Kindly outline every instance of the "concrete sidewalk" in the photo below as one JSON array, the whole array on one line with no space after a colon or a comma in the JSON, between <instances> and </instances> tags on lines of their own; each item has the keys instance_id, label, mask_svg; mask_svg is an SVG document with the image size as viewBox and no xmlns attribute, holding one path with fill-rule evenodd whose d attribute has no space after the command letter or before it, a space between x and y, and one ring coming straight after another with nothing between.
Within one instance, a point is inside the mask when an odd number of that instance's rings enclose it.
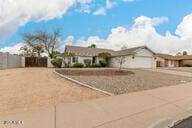
<instances>
[{"instance_id":1,"label":"concrete sidewalk","mask_svg":"<svg viewBox=\"0 0 192 128\"><path fill-rule=\"evenodd\" d=\"M161 88L145 91L115 96L83 102L67 104L60 105L56 107L56 118L55 113L54 107L25 113L12 115L0 116L0 121L9 120L21 120L25 123L17 125L11 124L3 125L5 124L0 124L0 127L4 128L55 128L55 124L57 128L164 128L164 124L166 125L172 122L192 114L192 83L188 83L186 84L180 85ZM155 125L159 123L163 124L158 127Z\"/></svg>"}]
</instances>

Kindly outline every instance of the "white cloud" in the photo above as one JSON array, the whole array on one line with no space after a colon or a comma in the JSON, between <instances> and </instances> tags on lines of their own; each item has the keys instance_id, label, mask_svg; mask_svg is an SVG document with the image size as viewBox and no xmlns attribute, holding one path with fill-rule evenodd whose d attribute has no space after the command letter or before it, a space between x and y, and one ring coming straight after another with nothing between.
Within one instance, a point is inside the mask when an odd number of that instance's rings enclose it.
<instances>
[{"instance_id":1,"label":"white cloud","mask_svg":"<svg viewBox=\"0 0 192 128\"><path fill-rule=\"evenodd\" d=\"M110 0L106 0L106 9L110 9L117 4L117 3L113 1L112 3Z\"/></svg>"},{"instance_id":2,"label":"white cloud","mask_svg":"<svg viewBox=\"0 0 192 128\"><path fill-rule=\"evenodd\" d=\"M106 4L105 7L101 7L97 10L94 12L93 11L93 15L106 15L106 13L108 9L112 9L116 4L117 6L117 3L113 1L107 0L106 0Z\"/></svg>"},{"instance_id":3,"label":"white cloud","mask_svg":"<svg viewBox=\"0 0 192 128\"><path fill-rule=\"evenodd\" d=\"M91 10L90 5L86 4L82 5L81 6L81 7L75 10L78 12L81 13L87 13L87 14L91 13Z\"/></svg>"},{"instance_id":4,"label":"white cloud","mask_svg":"<svg viewBox=\"0 0 192 128\"><path fill-rule=\"evenodd\" d=\"M156 17L151 19L151 18L145 16L141 16L137 18L136 17L134 27L141 26L156 26L160 24L168 21L168 18L166 17Z\"/></svg>"},{"instance_id":5,"label":"white cloud","mask_svg":"<svg viewBox=\"0 0 192 128\"><path fill-rule=\"evenodd\" d=\"M64 41L58 44L57 49L59 52L64 52L65 46L68 45L72 45L72 44L74 41L74 36L68 36Z\"/></svg>"},{"instance_id":6,"label":"white cloud","mask_svg":"<svg viewBox=\"0 0 192 128\"><path fill-rule=\"evenodd\" d=\"M183 38L191 38L192 36L192 14L185 16L182 21L178 26L176 32L176 34Z\"/></svg>"},{"instance_id":7,"label":"white cloud","mask_svg":"<svg viewBox=\"0 0 192 128\"><path fill-rule=\"evenodd\" d=\"M0 31L0 40L2 40L8 37L17 31L18 27L25 25L27 22L32 21L38 22L39 21L44 21L56 18L59 18L63 16L69 8L73 6L74 4L78 2L82 5L88 3L89 3L93 0L0 0Z\"/></svg>"},{"instance_id":8,"label":"white cloud","mask_svg":"<svg viewBox=\"0 0 192 128\"><path fill-rule=\"evenodd\" d=\"M168 18L164 17L158 17L152 18L144 16L141 16L135 19L134 24L129 28L120 26L115 28L112 28L110 33L106 39L102 39L102 38L96 36L92 36L87 39L88 40L81 39L77 40L75 44L75 45L82 46L88 46L92 44L96 44L98 47L112 49L117 50L121 49L122 46L131 47L146 45L156 52L175 54L178 52L187 51L192 54L192 37L191 32L186 26L190 25L192 18L190 21L190 18L192 14L188 15L188 16L184 17L182 22L178 25L176 32L179 36L174 35L169 32L168 32L164 35L159 34L156 30L155 26L160 25L160 24L168 21ZM71 45L72 45L74 41L74 36L70 36L65 39L64 43L60 44L60 51L63 51L66 44ZM11 47L7 47L0 50L1 51L7 52L11 52L11 53L15 52L19 49L20 43L12 48Z\"/></svg>"},{"instance_id":9,"label":"white cloud","mask_svg":"<svg viewBox=\"0 0 192 128\"><path fill-rule=\"evenodd\" d=\"M95 15L106 15L106 9L103 7L100 8L93 13Z\"/></svg>"},{"instance_id":10,"label":"white cloud","mask_svg":"<svg viewBox=\"0 0 192 128\"><path fill-rule=\"evenodd\" d=\"M23 43L19 43L13 46L5 47L0 49L0 52L9 52L11 54L20 54L22 51L19 49L25 45Z\"/></svg>"},{"instance_id":11,"label":"white cloud","mask_svg":"<svg viewBox=\"0 0 192 128\"><path fill-rule=\"evenodd\" d=\"M165 36L164 36L160 34L156 31L155 26L159 25L161 23L168 21L168 18L164 17L148 18L150 17L141 16L137 18L136 18L134 23L131 28L121 27L122 26L118 27L112 29L111 32L106 39L102 39L98 37L90 37L86 40L78 40L76 44L76 45L87 46L94 43L95 44L99 47L112 49L117 50L121 49L122 46L133 47L137 46L146 45L156 52L175 54L180 51L181 53L184 49L185 50L191 53L192 45L192 35L189 36L189 38L184 38L173 35L169 32L167 32ZM184 33L189 30L187 29L183 29L183 33ZM187 25L190 21L189 19L188 22L185 22Z\"/></svg>"}]
</instances>

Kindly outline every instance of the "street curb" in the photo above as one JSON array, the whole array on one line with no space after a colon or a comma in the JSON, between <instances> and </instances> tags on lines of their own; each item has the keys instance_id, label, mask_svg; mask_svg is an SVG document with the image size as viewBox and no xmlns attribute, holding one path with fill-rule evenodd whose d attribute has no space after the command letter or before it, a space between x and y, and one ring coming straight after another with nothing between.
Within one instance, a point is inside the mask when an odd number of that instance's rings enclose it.
<instances>
[{"instance_id":1,"label":"street curb","mask_svg":"<svg viewBox=\"0 0 192 128\"><path fill-rule=\"evenodd\" d=\"M102 93L106 94L110 96L114 95L113 94L106 91L101 90L97 88L91 86L87 84L85 84L81 82L66 76L61 74L55 71L57 70L55 69L54 68L53 73L54 73L59 76L70 81L85 87L92 89L96 91L98 91Z\"/></svg>"}]
</instances>

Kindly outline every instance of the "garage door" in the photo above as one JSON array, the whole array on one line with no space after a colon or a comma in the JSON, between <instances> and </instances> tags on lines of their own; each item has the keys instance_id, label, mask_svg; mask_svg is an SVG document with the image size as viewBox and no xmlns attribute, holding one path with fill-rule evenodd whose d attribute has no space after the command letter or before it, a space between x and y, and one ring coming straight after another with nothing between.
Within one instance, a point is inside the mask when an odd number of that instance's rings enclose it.
<instances>
[{"instance_id":1,"label":"garage door","mask_svg":"<svg viewBox=\"0 0 192 128\"><path fill-rule=\"evenodd\" d=\"M130 67L133 68L152 68L153 67L152 64L152 58L148 57L135 57L132 61Z\"/></svg>"}]
</instances>

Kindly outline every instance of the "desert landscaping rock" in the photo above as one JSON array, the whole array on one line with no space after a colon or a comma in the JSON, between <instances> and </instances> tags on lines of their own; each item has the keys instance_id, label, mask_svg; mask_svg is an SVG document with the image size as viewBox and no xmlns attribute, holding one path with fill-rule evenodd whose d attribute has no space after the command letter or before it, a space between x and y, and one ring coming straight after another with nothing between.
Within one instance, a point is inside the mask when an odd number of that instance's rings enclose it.
<instances>
[{"instance_id":1,"label":"desert landscaping rock","mask_svg":"<svg viewBox=\"0 0 192 128\"><path fill-rule=\"evenodd\" d=\"M188 77L173 75L162 73L149 71L145 70L135 69L128 69L128 71L133 72L135 73L131 75L125 75L121 76L117 75L107 76L103 76L97 75L93 76L80 75L75 76L74 74L72 75L68 75L68 77L70 77L74 79L84 83L100 89L117 95L117 94L121 94L139 91L152 89L161 87L174 85L181 84L192 81L192 77Z\"/></svg>"},{"instance_id":2,"label":"desert landscaping rock","mask_svg":"<svg viewBox=\"0 0 192 128\"><path fill-rule=\"evenodd\" d=\"M130 71L124 70L112 69L108 69L106 68L105 70L101 69L76 69L77 70L73 69L58 69L56 70L57 72L67 76L69 75L70 76L115 76L119 75L117 76L133 75L135 73Z\"/></svg>"},{"instance_id":3,"label":"desert landscaping rock","mask_svg":"<svg viewBox=\"0 0 192 128\"><path fill-rule=\"evenodd\" d=\"M189 117L183 120L179 121L172 127L170 128L192 128L192 117Z\"/></svg>"},{"instance_id":4,"label":"desert landscaping rock","mask_svg":"<svg viewBox=\"0 0 192 128\"><path fill-rule=\"evenodd\" d=\"M53 73L52 74L52 69L44 68L25 68L21 69L16 69L0 70L0 96L1 94L0 101L0 114L16 113L46 107L62 103L68 103L98 98L105 97L106 95L98 92L78 85L66 80L59 77Z\"/></svg>"}]
</instances>

